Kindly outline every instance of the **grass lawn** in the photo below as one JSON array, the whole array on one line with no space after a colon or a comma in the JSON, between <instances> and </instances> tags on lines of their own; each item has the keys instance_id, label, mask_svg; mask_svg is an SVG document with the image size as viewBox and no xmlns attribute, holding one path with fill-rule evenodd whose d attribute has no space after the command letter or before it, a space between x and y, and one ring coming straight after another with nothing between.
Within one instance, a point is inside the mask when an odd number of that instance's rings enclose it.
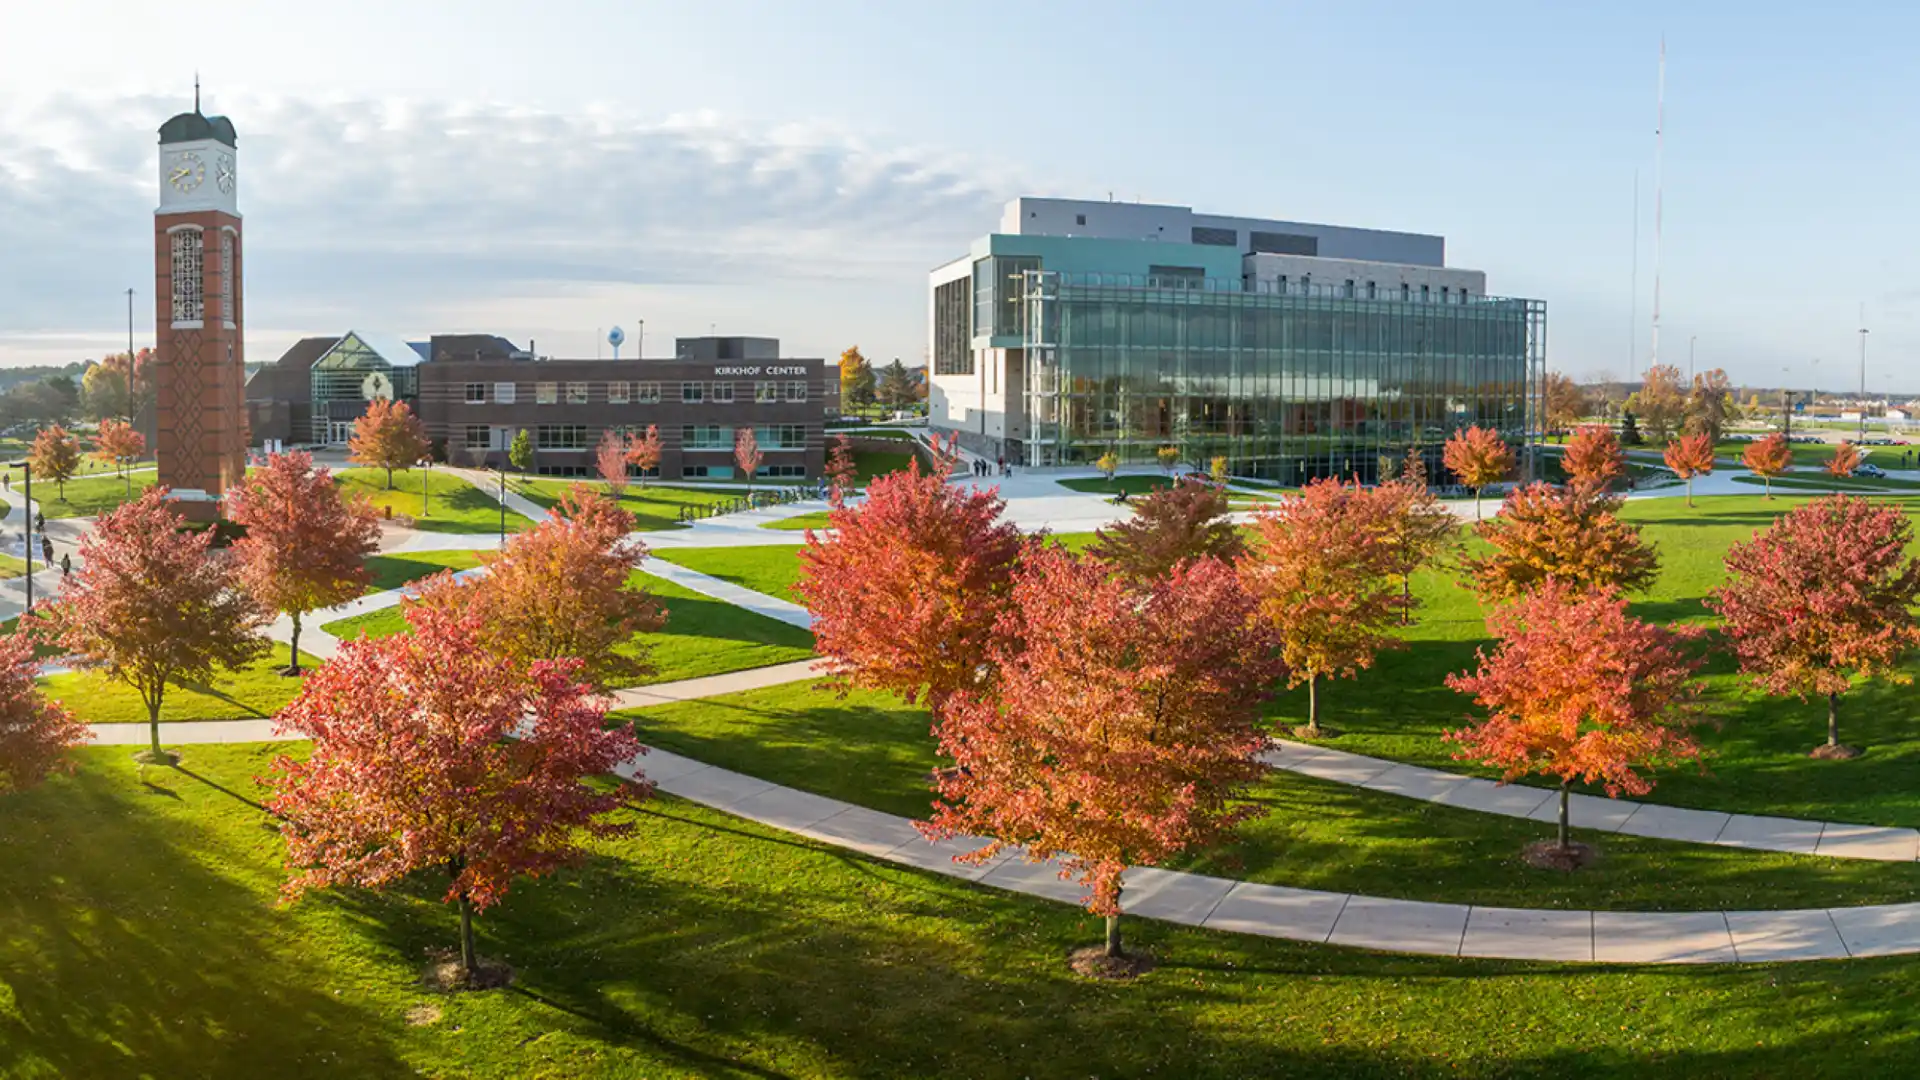
<instances>
[{"instance_id":1,"label":"grass lawn","mask_svg":"<svg viewBox=\"0 0 1920 1080\"><path fill-rule=\"evenodd\" d=\"M855 450L854 454L855 474L854 481L856 485L863 486L880 476L893 472L907 469L915 459L915 454L909 451L898 452L866 451Z\"/></svg>"},{"instance_id":2,"label":"grass lawn","mask_svg":"<svg viewBox=\"0 0 1920 1080\"><path fill-rule=\"evenodd\" d=\"M731 582L767 595L800 603L789 589L800 577L799 545L771 544L764 546L720 548L670 548L653 552L654 557Z\"/></svg>"},{"instance_id":3,"label":"grass lawn","mask_svg":"<svg viewBox=\"0 0 1920 1080\"><path fill-rule=\"evenodd\" d=\"M1638 910L1761 909L1905 901L1920 887L1920 865L1808 857L1582 832L1606 854L1601 864L1572 876L1528 868L1518 856L1525 843L1552 837L1552 826L1433 804L1277 772L1251 792L1268 814L1243 826L1233 845L1174 865L1216 875L1298 887L1477 905ZM646 743L757 777L896 814L924 818L929 810L928 772L939 764L925 711L883 694L857 691L844 699L806 682L712 699L623 712Z\"/></svg>"},{"instance_id":4,"label":"grass lawn","mask_svg":"<svg viewBox=\"0 0 1920 1080\"><path fill-rule=\"evenodd\" d=\"M763 529L786 531L802 531L808 529L825 529L829 523L829 511L819 510L771 522L763 523L759 527Z\"/></svg>"},{"instance_id":5,"label":"grass lawn","mask_svg":"<svg viewBox=\"0 0 1920 1080\"><path fill-rule=\"evenodd\" d=\"M1913 448L1909 446L1856 446L1865 461L1890 470L1910 471L1903 466L1902 452ZM1790 447L1794 465L1822 465L1831 460L1838 441L1831 443L1791 443ZM1745 449L1758 439L1746 441L1724 440L1716 444L1715 451L1717 457L1732 463L1738 463ZM1656 455L1660 453L1659 447L1645 446L1633 449L1641 451L1651 450ZM1800 426L1797 422L1794 429L1799 432Z\"/></svg>"},{"instance_id":6,"label":"grass lawn","mask_svg":"<svg viewBox=\"0 0 1920 1080\"><path fill-rule=\"evenodd\" d=\"M131 499L135 499L156 482L157 473L152 470L131 473L127 479L111 475L97 475L69 480L64 486L64 499L58 486L42 479L36 480L34 493L44 515L50 520L67 518L96 516L111 510ZM15 489L24 492L23 487L16 478Z\"/></svg>"},{"instance_id":7,"label":"grass lawn","mask_svg":"<svg viewBox=\"0 0 1920 1080\"><path fill-rule=\"evenodd\" d=\"M117 474L117 468L114 464L100 461L91 456L93 441L91 433L80 436L83 452L75 471L76 477L90 477L105 474ZM6 477L14 487L21 487L25 478L25 470L20 466L0 466L0 474ZM24 458L30 450L30 444L21 444L19 450L9 451L5 445L6 440L0 440L0 453L15 458ZM154 472L154 461L150 458L133 464L135 470L145 469L149 473ZM36 477L36 486L45 479L43 474Z\"/></svg>"},{"instance_id":8,"label":"grass lawn","mask_svg":"<svg viewBox=\"0 0 1920 1080\"><path fill-rule=\"evenodd\" d=\"M621 494L620 504L636 517L635 529L648 531L683 527L677 516L681 507L703 507L717 505L739 497L740 492L668 487L651 485L645 488L633 483ZM551 510L575 484L583 484L598 493L606 494L604 483L576 478L510 480L510 487L540 506Z\"/></svg>"},{"instance_id":9,"label":"grass lawn","mask_svg":"<svg viewBox=\"0 0 1920 1080\"><path fill-rule=\"evenodd\" d=\"M651 647L651 661L657 672L628 685L643 685L704 676L801 660L812 655L813 636L806 630L707 597L650 574L636 573L630 580L660 600L668 610L668 621L663 632L638 635L637 642ZM321 629L344 640L365 634L380 637L407 630L401 606L395 606L325 624Z\"/></svg>"},{"instance_id":10,"label":"grass lawn","mask_svg":"<svg viewBox=\"0 0 1920 1080\"><path fill-rule=\"evenodd\" d=\"M25 576L27 567L25 562L22 558L4 554L0 554L0 580ZM41 568L36 559L36 570ZM48 572L57 573L57 565L54 570Z\"/></svg>"},{"instance_id":11,"label":"grass lawn","mask_svg":"<svg viewBox=\"0 0 1920 1080\"><path fill-rule=\"evenodd\" d=\"M169 685L160 717L163 721L252 719L269 717L298 694L302 680L279 674L288 662L288 646L276 642L266 655L241 668L218 673L209 683L195 686ZM147 723L146 708L135 691L96 672L68 672L40 678L39 683L48 695L65 703L81 719L94 723ZM319 666L323 661L302 653L302 668Z\"/></svg>"},{"instance_id":12,"label":"grass lawn","mask_svg":"<svg viewBox=\"0 0 1920 1080\"><path fill-rule=\"evenodd\" d=\"M1837 479L1827 476L1802 474L1776 477L1772 479L1772 488L1784 491L1806 491L1830 493L1837 489L1842 491L1876 493L1920 489L1920 481L1891 476L1886 478L1850 477ZM1747 475L1733 477L1735 483L1765 488L1765 481L1759 477Z\"/></svg>"},{"instance_id":13,"label":"grass lawn","mask_svg":"<svg viewBox=\"0 0 1920 1080\"><path fill-rule=\"evenodd\" d=\"M687 1077L1311 1077L1568 1076L1825 1078L1908 1075L1919 1038L1904 1017L1920 992L1920 967L1903 958L1765 967L1612 967L1407 958L1132 921L1129 941L1156 954L1161 966L1131 984L1090 984L1064 969L1065 951L1098 938L1096 921L1067 905L1017 897L841 852L668 797L630 813L633 835L591 842L582 864L521 884L477 921L482 951L516 967L511 989L446 997L418 987L423 955L453 942L456 920L431 877L385 894L339 889L280 904L281 842L253 784L282 746L189 747L183 770L135 769L121 747L80 751L80 771L10 798L0 825L1 1042L18 1076Z\"/></svg>"},{"instance_id":14,"label":"grass lawn","mask_svg":"<svg viewBox=\"0 0 1920 1080\"><path fill-rule=\"evenodd\" d=\"M364 561L372 574L372 580L365 592L372 593L387 591L446 570L464 570L480 565L478 554L472 551L448 550L373 555Z\"/></svg>"},{"instance_id":15,"label":"grass lawn","mask_svg":"<svg viewBox=\"0 0 1920 1080\"><path fill-rule=\"evenodd\" d=\"M490 492L486 492L443 470L431 470L427 484L429 506L423 516L421 493L421 473L413 470L395 470L393 490L386 490L387 475L384 469L348 468L333 471L332 475L343 493L363 496L381 512L391 507L393 516L413 518L415 528L425 531L462 534L496 534L500 526L500 505ZM533 524L521 515L508 510L505 524L509 532L523 531Z\"/></svg>"},{"instance_id":16,"label":"grass lawn","mask_svg":"<svg viewBox=\"0 0 1920 1080\"><path fill-rule=\"evenodd\" d=\"M1842 740L1866 748L1866 755L1849 763L1810 760L1805 752L1824 740L1824 703L1762 697L1746 689L1729 655L1717 651L1704 669L1711 722L1697 732L1713 755L1704 774L1686 769L1662 773L1648 801L1703 808L1888 826L1920 826L1920 732L1912 725L1912 691L1879 681L1842 697L1840 723ZM1471 719L1471 701L1443 685L1444 675L1473 667L1475 648L1488 645L1481 608L1448 570L1417 574L1415 624L1402 634L1408 647L1383 653L1374 667L1356 679L1321 686L1323 720L1343 733L1330 744L1350 751L1475 773L1471 764L1454 761L1440 734ZM1770 503L1757 496L1700 497L1692 510L1678 497L1627 502L1624 517L1640 523L1662 559L1661 575L1647 595L1636 597L1633 611L1646 620L1715 623L1701 600L1724 579L1725 550L1807 499L1783 496ZM1283 694L1269 711L1283 725L1304 720L1306 696L1303 688ZM1920 501L1891 499L1913 515ZM1920 672L1920 664L1908 663L1908 674Z\"/></svg>"}]
</instances>

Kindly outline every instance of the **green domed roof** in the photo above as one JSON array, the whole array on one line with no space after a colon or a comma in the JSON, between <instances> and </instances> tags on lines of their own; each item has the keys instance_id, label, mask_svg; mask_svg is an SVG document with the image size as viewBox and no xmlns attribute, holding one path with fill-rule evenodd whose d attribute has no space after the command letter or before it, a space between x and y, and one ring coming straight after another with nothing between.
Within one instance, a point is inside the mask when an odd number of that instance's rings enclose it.
<instances>
[{"instance_id":1,"label":"green domed roof","mask_svg":"<svg viewBox=\"0 0 1920 1080\"><path fill-rule=\"evenodd\" d=\"M236 147L236 134L232 123L224 116L207 117L197 111L179 114L166 121L159 129L160 144L166 144L213 139L232 147Z\"/></svg>"}]
</instances>

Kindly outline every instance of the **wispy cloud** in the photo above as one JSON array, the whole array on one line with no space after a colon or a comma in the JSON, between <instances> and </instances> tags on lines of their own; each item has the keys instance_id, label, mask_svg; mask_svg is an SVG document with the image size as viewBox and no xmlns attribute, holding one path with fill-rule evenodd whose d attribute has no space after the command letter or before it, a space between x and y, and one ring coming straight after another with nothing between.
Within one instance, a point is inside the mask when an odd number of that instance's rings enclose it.
<instances>
[{"instance_id":1,"label":"wispy cloud","mask_svg":"<svg viewBox=\"0 0 1920 1080\"><path fill-rule=\"evenodd\" d=\"M561 116L501 106L406 101L241 99L220 101L240 133L241 205L248 222L250 319L255 325L338 329L342 319L421 332L420 312L496 299L523 302L616 286L699 286L771 295L785 282L880 284L912 297L925 269L992 225L998 205L1020 186L1012 170L973 162L948 150L883 145L831 125L765 126L705 112L651 119L604 110ZM150 214L155 196L155 129L179 103L150 97L61 96L0 101L0 252L0 363L31 337L113 327L114 292L140 279L151 258ZM902 327L918 327L920 306L899 312Z\"/></svg>"}]
</instances>

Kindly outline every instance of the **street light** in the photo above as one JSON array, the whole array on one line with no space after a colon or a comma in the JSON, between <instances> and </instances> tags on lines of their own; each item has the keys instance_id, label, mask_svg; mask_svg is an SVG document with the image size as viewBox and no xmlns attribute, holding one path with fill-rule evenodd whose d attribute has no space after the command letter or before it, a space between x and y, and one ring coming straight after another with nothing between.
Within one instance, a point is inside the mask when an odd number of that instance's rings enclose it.
<instances>
[{"instance_id":1,"label":"street light","mask_svg":"<svg viewBox=\"0 0 1920 1080\"><path fill-rule=\"evenodd\" d=\"M33 611L34 594L33 569L33 503L31 491L31 464L29 458L16 462L10 463L8 467L18 467L23 470L24 484L24 497L27 504L23 512L25 523L23 548L26 567L26 612Z\"/></svg>"},{"instance_id":2,"label":"street light","mask_svg":"<svg viewBox=\"0 0 1920 1080\"><path fill-rule=\"evenodd\" d=\"M422 468L422 518L430 517L429 486L430 471L432 463L431 455L425 455L417 462Z\"/></svg>"},{"instance_id":3,"label":"street light","mask_svg":"<svg viewBox=\"0 0 1920 1080\"><path fill-rule=\"evenodd\" d=\"M499 534L500 544L504 547L506 527L506 504L505 499L506 491L504 467L500 467L497 472L499 486L498 491L498 501L500 510L499 527Z\"/></svg>"}]
</instances>

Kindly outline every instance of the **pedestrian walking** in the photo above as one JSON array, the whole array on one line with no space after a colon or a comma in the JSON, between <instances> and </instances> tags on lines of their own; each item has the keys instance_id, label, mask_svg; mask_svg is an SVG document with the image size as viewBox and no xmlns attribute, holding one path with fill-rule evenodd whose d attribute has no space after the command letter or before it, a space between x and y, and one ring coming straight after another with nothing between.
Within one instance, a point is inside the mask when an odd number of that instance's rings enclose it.
<instances>
[{"instance_id":1,"label":"pedestrian walking","mask_svg":"<svg viewBox=\"0 0 1920 1080\"><path fill-rule=\"evenodd\" d=\"M43 562L47 565L51 566L53 562L53 557L54 551L52 541L44 533L41 537L41 547L43 558Z\"/></svg>"},{"instance_id":2,"label":"pedestrian walking","mask_svg":"<svg viewBox=\"0 0 1920 1080\"><path fill-rule=\"evenodd\" d=\"M60 561L61 570L63 578L70 577L72 569L72 562L70 553L68 554L63 554Z\"/></svg>"}]
</instances>

